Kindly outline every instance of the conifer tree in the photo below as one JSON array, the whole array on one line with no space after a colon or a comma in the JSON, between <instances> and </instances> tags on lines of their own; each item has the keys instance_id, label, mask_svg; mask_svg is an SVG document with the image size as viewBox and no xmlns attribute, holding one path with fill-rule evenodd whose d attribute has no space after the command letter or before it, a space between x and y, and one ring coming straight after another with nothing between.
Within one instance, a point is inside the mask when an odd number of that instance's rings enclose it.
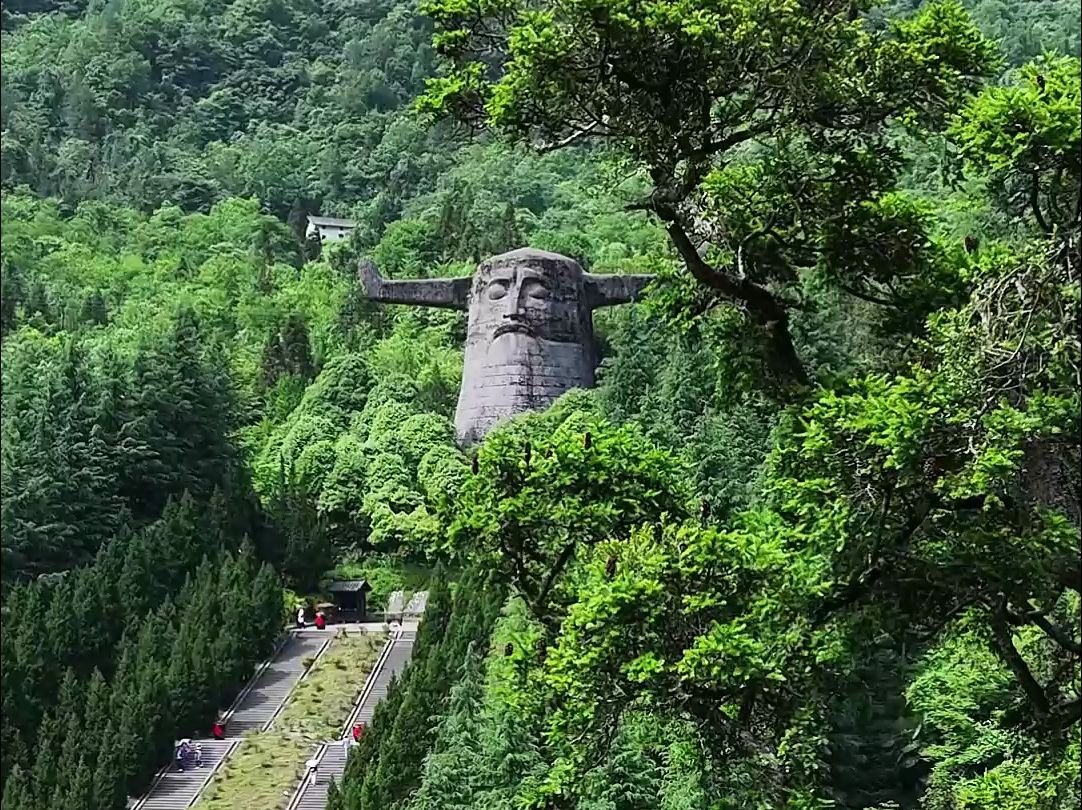
<instances>
[{"instance_id":1,"label":"conifer tree","mask_svg":"<svg viewBox=\"0 0 1082 810\"><path fill-rule=\"evenodd\" d=\"M3 721L0 725L0 756L2 760L2 777L6 779L15 763L24 762L27 752L23 729L31 729L35 713L29 689L25 665L16 644L16 631L13 627L22 618L13 603L21 603L21 595L26 592L26 588L15 588L6 607L12 612L4 618L5 628L0 637L0 703Z\"/></svg>"},{"instance_id":2,"label":"conifer tree","mask_svg":"<svg viewBox=\"0 0 1082 810\"><path fill-rule=\"evenodd\" d=\"M88 756L84 755L77 758L77 764L73 771L63 804L59 806L72 810L95 810L93 805L94 795L93 789L94 773Z\"/></svg>"},{"instance_id":3,"label":"conifer tree","mask_svg":"<svg viewBox=\"0 0 1082 810\"><path fill-rule=\"evenodd\" d=\"M87 686L85 707L82 724L88 745L94 747L98 742L108 739L103 735L110 719L111 688L100 671L95 669L91 675ZM97 761L95 756L91 761Z\"/></svg>"},{"instance_id":4,"label":"conifer tree","mask_svg":"<svg viewBox=\"0 0 1082 810\"><path fill-rule=\"evenodd\" d=\"M332 808L339 807L341 802L340 793L338 786L337 781L332 778L328 786L327 801L328 808Z\"/></svg>"},{"instance_id":5,"label":"conifer tree","mask_svg":"<svg viewBox=\"0 0 1082 810\"><path fill-rule=\"evenodd\" d=\"M284 608L280 581L273 568L264 562L260 567L252 584L252 602L253 606L252 625L253 635L257 642L252 663L256 662L270 653L282 629Z\"/></svg>"},{"instance_id":6,"label":"conifer tree","mask_svg":"<svg viewBox=\"0 0 1082 810\"><path fill-rule=\"evenodd\" d=\"M409 803L410 810L438 810L471 807L484 772L478 765L482 755L482 746L480 738L479 717L483 697L482 657L474 643L467 652L458 683L451 689L446 713L440 721L432 750L425 759L420 787Z\"/></svg>"},{"instance_id":7,"label":"conifer tree","mask_svg":"<svg viewBox=\"0 0 1082 810\"><path fill-rule=\"evenodd\" d=\"M57 763L57 775L55 786L58 793L68 797L75 785L74 781L78 769L84 746L92 748L99 742L98 738L84 740L85 730L79 713L75 712L67 715ZM66 806L62 804L57 806Z\"/></svg>"},{"instance_id":8,"label":"conifer tree","mask_svg":"<svg viewBox=\"0 0 1082 810\"><path fill-rule=\"evenodd\" d=\"M4 787L0 807L4 810L36 810L37 805L34 800L29 777L21 767L16 765L7 776L4 782Z\"/></svg>"},{"instance_id":9,"label":"conifer tree","mask_svg":"<svg viewBox=\"0 0 1082 810\"><path fill-rule=\"evenodd\" d=\"M114 744L121 726L114 720L110 720L103 732L103 738L110 743L103 746L94 771L92 791L92 806L99 810L119 810L126 805L127 797L125 786L121 749Z\"/></svg>"},{"instance_id":10,"label":"conifer tree","mask_svg":"<svg viewBox=\"0 0 1082 810\"><path fill-rule=\"evenodd\" d=\"M58 756L61 747L64 725L55 711L48 713L42 723L41 732L38 736L38 742L34 755L29 781L39 799L51 798L51 788L57 784L59 775Z\"/></svg>"}]
</instances>

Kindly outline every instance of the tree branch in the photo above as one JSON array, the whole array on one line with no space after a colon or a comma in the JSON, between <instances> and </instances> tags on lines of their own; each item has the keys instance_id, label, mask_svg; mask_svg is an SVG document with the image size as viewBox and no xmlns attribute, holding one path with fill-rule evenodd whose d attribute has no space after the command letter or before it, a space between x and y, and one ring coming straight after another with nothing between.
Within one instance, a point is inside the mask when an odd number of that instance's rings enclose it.
<instances>
[{"instance_id":1,"label":"tree branch","mask_svg":"<svg viewBox=\"0 0 1082 810\"><path fill-rule=\"evenodd\" d=\"M1058 625L1053 623L1043 614L1038 613L1033 615L1032 622L1038 626L1046 635L1064 649L1077 656L1082 654L1082 644L1074 641L1066 631Z\"/></svg>"},{"instance_id":2,"label":"tree branch","mask_svg":"<svg viewBox=\"0 0 1082 810\"><path fill-rule=\"evenodd\" d=\"M692 276L701 283L735 302L742 304L752 320L766 329L771 345L771 359L776 365L776 371L800 385L808 385L809 379L793 344L788 325L788 314L784 305L770 291L746 278L740 278L711 266L703 260L679 221L674 209L664 204L654 203L653 209L663 221L670 238Z\"/></svg>"},{"instance_id":3,"label":"tree branch","mask_svg":"<svg viewBox=\"0 0 1082 810\"><path fill-rule=\"evenodd\" d=\"M881 306L888 307L896 306L896 302L859 289L839 282L835 282L840 290L848 294L861 300Z\"/></svg>"},{"instance_id":4,"label":"tree branch","mask_svg":"<svg viewBox=\"0 0 1082 810\"><path fill-rule=\"evenodd\" d=\"M1044 690L1036 680L1028 666L1014 644L1006 613L1006 601L1004 597L999 607L992 615L990 624L996 649L1004 663L1011 669L1035 713L1042 718L1050 714L1050 705Z\"/></svg>"},{"instance_id":5,"label":"tree branch","mask_svg":"<svg viewBox=\"0 0 1082 810\"><path fill-rule=\"evenodd\" d=\"M1035 171L1032 175L1032 179L1029 202L1039 226L1047 235L1053 232L1042 212L1039 200L1039 182L1038 175Z\"/></svg>"},{"instance_id":6,"label":"tree branch","mask_svg":"<svg viewBox=\"0 0 1082 810\"><path fill-rule=\"evenodd\" d=\"M1059 704L1052 709L1052 724L1056 727L1062 729L1070 726L1082 719L1082 698L1077 697Z\"/></svg>"},{"instance_id":7,"label":"tree branch","mask_svg":"<svg viewBox=\"0 0 1082 810\"><path fill-rule=\"evenodd\" d=\"M833 612L857 601L868 593L884 572L885 567L881 559L872 559L869 566L860 573L852 577L844 587L834 595L827 598L816 611L812 626L821 626ZM933 495L927 494L919 500L913 512L892 545L893 550L903 549L912 537L917 532L932 510L938 503L938 499Z\"/></svg>"},{"instance_id":8,"label":"tree branch","mask_svg":"<svg viewBox=\"0 0 1082 810\"><path fill-rule=\"evenodd\" d=\"M578 544L578 540L573 540L564 546L559 556L547 575L535 602L535 613L540 617L546 614L545 603L557 577L569 562Z\"/></svg>"},{"instance_id":9,"label":"tree branch","mask_svg":"<svg viewBox=\"0 0 1082 810\"><path fill-rule=\"evenodd\" d=\"M587 126L577 129L569 135L559 141L552 143L542 144L536 147L537 151L542 154L546 154L564 148L577 142L593 134L600 124L598 121L593 121Z\"/></svg>"}]
</instances>

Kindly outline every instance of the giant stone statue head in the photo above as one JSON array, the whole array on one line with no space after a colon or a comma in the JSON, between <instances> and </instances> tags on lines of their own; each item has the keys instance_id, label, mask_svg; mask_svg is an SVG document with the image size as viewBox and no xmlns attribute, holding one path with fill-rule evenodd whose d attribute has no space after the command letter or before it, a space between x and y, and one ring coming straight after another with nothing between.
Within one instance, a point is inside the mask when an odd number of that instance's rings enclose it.
<instances>
[{"instance_id":1,"label":"giant stone statue head","mask_svg":"<svg viewBox=\"0 0 1082 810\"><path fill-rule=\"evenodd\" d=\"M594 308L632 301L653 277L640 275L593 275L584 272L577 262L565 256L532 249L518 249L481 262L472 278L385 281L370 262L362 262L359 274L367 296L378 301L467 309L468 319L463 378L455 418L459 441L466 446L479 441L495 423L525 411L542 410L569 389L592 387L597 360L592 321Z\"/></svg>"}]
</instances>

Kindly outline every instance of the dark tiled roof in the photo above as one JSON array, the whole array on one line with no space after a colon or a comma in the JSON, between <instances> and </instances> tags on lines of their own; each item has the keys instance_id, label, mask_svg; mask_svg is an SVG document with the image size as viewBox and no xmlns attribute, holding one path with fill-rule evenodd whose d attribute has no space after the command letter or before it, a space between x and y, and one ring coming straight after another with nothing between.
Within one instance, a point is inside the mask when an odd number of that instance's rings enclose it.
<instances>
[{"instance_id":1,"label":"dark tiled roof","mask_svg":"<svg viewBox=\"0 0 1082 810\"><path fill-rule=\"evenodd\" d=\"M329 589L332 593L355 592L365 590L370 590L371 586L363 579L355 579L351 580L336 580L331 583Z\"/></svg>"}]
</instances>

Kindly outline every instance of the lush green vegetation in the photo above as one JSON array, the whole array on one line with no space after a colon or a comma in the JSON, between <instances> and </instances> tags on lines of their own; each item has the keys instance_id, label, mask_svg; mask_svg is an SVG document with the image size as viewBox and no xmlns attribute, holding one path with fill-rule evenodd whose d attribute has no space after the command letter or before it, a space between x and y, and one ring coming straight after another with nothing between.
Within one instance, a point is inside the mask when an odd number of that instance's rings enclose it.
<instances>
[{"instance_id":1,"label":"lush green vegetation","mask_svg":"<svg viewBox=\"0 0 1082 810\"><path fill-rule=\"evenodd\" d=\"M172 753L177 734L205 734L220 707L225 706L272 648L283 623L280 580L266 564L261 567L232 524L226 505L220 499L198 502L188 496L167 506L161 518L134 532L127 528L105 542L91 565L66 572L55 582L39 581L14 587L4 602L3 667L3 806L22 808L123 808L127 795L138 795ZM244 621L222 619L226 616L242 616Z\"/></svg>"},{"instance_id":2,"label":"lush green vegetation","mask_svg":"<svg viewBox=\"0 0 1082 810\"><path fill-rule=\"evenodd\" d=\"M113 810L144 788L179 733L205 731L282 629L282 588L314 594L330 570L372 577L380 597L440 567L413 665L383 704L331 800L335 810L850 808L1062 810L1080 802L1080 503L1079 10L1073 2L776 0L360 3L291 0L72 2L21 0L3 6L0 338L2 343L3 808ZM390 277L464 274L478 258L524 244L564 252L592 270L659 274L645 303L598 313L599 386L500 428L468 455L455 446L450 420L461 375L461 314L374 306L359 295L353 267L365 254ZM303 239L305 213L354 216L354 237L324 249Z\"/></svg>"}]
</instances>

